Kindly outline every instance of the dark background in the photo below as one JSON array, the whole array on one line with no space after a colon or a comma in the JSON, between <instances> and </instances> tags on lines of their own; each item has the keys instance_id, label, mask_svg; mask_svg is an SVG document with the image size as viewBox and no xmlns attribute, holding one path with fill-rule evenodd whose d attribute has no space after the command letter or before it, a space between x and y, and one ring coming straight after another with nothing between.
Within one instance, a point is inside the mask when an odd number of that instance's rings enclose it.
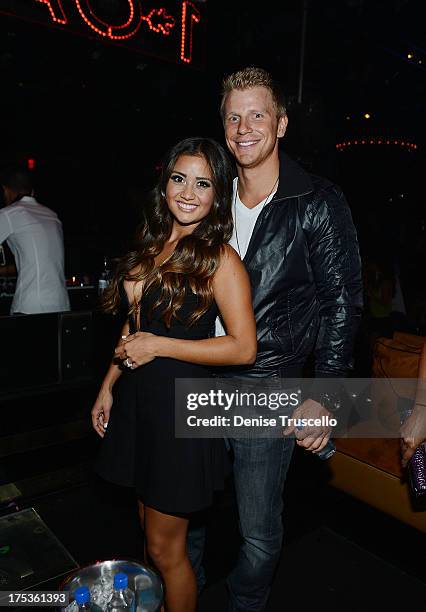
<instances>
[{"instance_id":1,"label":"dark background","mask_svg":"<svg viewBox=\"0 0 426 612\"><path fill-rule=\"evenodd\" d=\"M224 142L218 112L222 76L247 64L267 68L283 86L288 98L289 128L282 146L311 172L322 174L341 184L350 203L358 231L363 257L371 253L387 253L401 265L405 294L415 303L424 290L423 276L419 279L419 267L425 256L425 201L422 181L424 169L426 45L424 33L423 2L410 0L334 0L320 1L286 0L274 5L267 2L250 4L242 0L193 2L203 16L202 40L197 38L192 65L142 52L135 47L120 46L8 15L0 15L0 69L1 73L0 122L1 138L0 165L34 158L38 200L55 210L64 223L67 275L99 271L105 254L112 258L124 252L137 224L147 191L152 187L164 151L179 139L191 135L211 136ZM306 38L302 102L298 101L300 82L300 56L303 7L307 5ZM115 18L127 7L123 0L98 0L96 5ZM372 138L417 144L415 151L399 145L368 144ZM364 139L367 144L348 147L342 153L336 150L337 143ZM20 0L0 0L0 10L9 10ZM47 6L37 3L45 14ZM152 1L149 6L163 6Z\"/></svg>"}]
</instances>

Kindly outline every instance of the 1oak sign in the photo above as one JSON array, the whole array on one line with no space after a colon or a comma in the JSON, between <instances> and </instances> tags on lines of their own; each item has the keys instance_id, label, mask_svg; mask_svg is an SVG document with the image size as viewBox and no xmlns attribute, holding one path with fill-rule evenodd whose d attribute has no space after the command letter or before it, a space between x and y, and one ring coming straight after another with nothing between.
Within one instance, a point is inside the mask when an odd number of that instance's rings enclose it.
<instances>
[{"instance_id":1,"label":"1oak sign","mask_svg":"<svg viewBox=\"0 0 426 612\"><path fill-rule=\"evenodd\" d=\"M142 0L110 0L106 2L99 0L0 0L0 12L5 14L79 34L131 47L146 54L199 67L204 63L203 33L204 23L201 6L189 1L146 3Z\"/></svg>"}]
</instances>

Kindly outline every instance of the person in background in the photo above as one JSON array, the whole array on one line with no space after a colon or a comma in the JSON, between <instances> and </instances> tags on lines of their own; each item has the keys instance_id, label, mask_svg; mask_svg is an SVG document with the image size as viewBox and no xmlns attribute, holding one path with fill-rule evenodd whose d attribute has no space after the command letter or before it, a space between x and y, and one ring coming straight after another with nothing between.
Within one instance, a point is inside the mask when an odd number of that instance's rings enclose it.
<instances>
[{"instance_id":1,"label":"person in background","mask_svg":"<svg viewBox=\"0 0 426 612\"><path fill-rule=\"evenodd\" d=\"M18 168L11 168L1 173L1 182L6 206L0 210L0 244L6 241L14 257L17 274L17 283L10 314L30 314L69 311L70 307L64 272L64 249L62 224L55 212L37 202L34 196L34 190L30 174L25 170Z\"/></svg>"},{"instance_id":2,"label":"person in background","mask_svg":"<svg viewBox=\"0 0 426 612\"><path fill-rule=\"evenodd\" d=\"M391 315L393 308L393 301L395 293L396 281L393 265L391 259L384 256L372 256L367 259L364 268L364 284L366 308L366 313L368 317L368 324L370 331L374 338L378 336L392 337L393 329Z\"/></svg>"}]
</instances>

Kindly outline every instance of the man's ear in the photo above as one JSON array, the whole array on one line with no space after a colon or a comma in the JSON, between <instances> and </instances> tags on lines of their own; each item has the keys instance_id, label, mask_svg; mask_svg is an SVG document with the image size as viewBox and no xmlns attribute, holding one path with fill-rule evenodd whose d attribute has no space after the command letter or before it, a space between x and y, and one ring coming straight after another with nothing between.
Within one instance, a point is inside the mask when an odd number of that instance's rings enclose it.
<instances>
[{"instance_id":1,"label":"man's ear","mask_svg":"<svg viewBox=\"0 0 426 612\"><path fill-rule=\"evenodd\" d=\"M285 134L287 127L288 123L288 119L287 115L283 115L279 118L278 123L277 134L277 138L282 138Z\"/></svg>"}]
</instances>

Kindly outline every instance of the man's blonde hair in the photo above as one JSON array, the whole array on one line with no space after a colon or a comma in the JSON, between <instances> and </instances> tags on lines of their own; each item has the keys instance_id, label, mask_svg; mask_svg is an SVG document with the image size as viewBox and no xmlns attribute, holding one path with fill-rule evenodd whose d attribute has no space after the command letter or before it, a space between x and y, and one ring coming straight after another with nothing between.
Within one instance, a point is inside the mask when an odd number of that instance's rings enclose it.
<instances>
[{"instance_id":1,"label":"man's blonde hair","mask_svg":"<svg viewBox=\"0 0 426 612\"><path fill-rule=\"evenodd\" d=\"M220 113L223 120L224 118L224 108L227 95L234 90L243 90L258 87L264 87L270 91L278 118L286 115L286 108L284 95L278 85L267 71L261 68L255 67L247 67L225 77L222 84L222 98L220 108Z\"/></svg>"}]
</instances>

